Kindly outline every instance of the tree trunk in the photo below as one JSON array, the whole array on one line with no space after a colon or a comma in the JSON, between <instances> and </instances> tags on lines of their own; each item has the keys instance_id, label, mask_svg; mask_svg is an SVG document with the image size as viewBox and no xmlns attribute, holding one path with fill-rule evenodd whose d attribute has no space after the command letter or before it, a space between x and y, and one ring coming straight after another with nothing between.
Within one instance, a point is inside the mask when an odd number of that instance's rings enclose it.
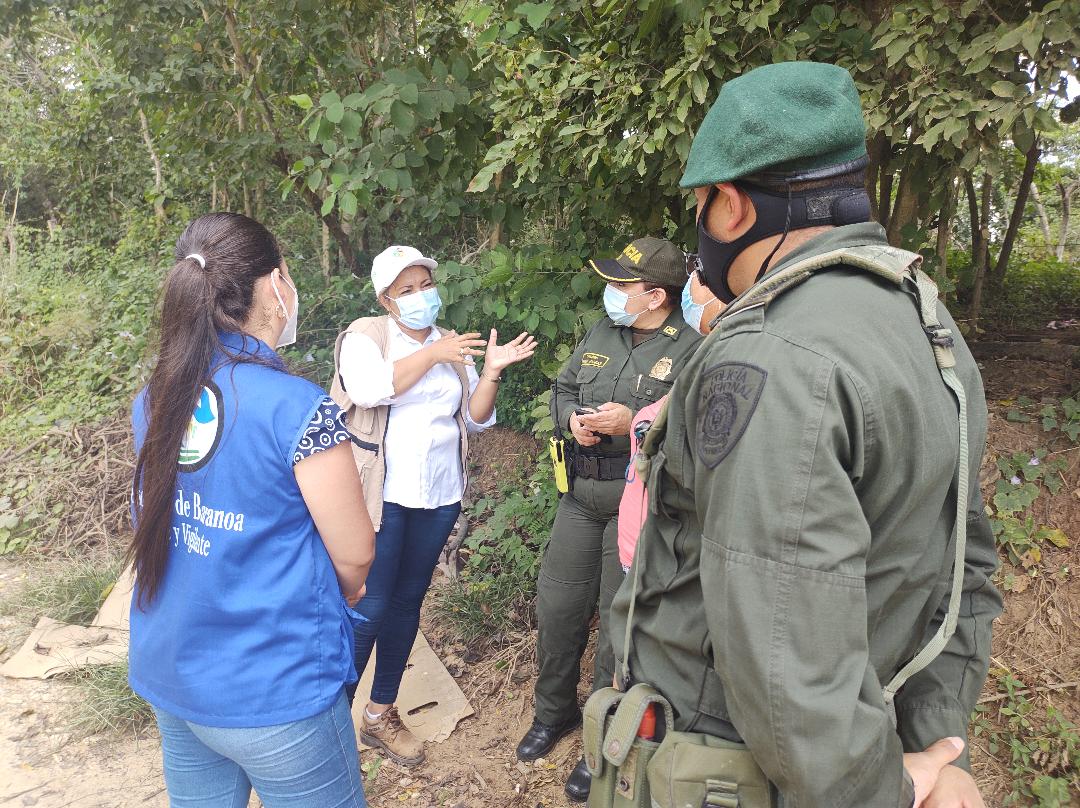
<instances>
[{"instance_id":1,"label":"tree trunk","mask_svg":"<svg viewBox=\"0 0 1080 808\"><path fill-rule=\"evenodd\" d=\"M503 229L503 222L496 222L492 230L488 243L489 249L493 249L499 245L501 241ZM501 187L503 175L503 171L501 168L496 174L494 178L494 183L496 196Z\"/></svg>"},{"instance_id":2,"label":"tree trunk","mask_svg":"<svg viewBox=\"0 0 1080 808\"><path fill-rule=\"evenodd\" d=\"M1052 252L1055 248L1054 241L1051 232L1049 220L1047 212L1043 203L1036 184L1032 182L1030 188L1031 198L1038 214L1041 228L1047 250Z\"/></svg>"},{"instance_id":3,"label":"tree trunk","mask_svg":"<svg viewBox=\"0 0 1080 808\"><path fill-rule=\"evenodd\" d=\"M890 151L887 139L883 132L878 132L868 145L868 153L869 161L866 174L866 190L870 200L872 220L884 224L881 218L880 197L880 185L881 173L888 163Z\"/></svg>"},{"instance_id":4,"label":"tree trunk","mask_svg":"<svg viewBox=\"0 0 1080 808\"><path fill-rule=\"evenodd\" d=\"M1063 183L1058 183L1058 187L1061 198L1061 211L1060 233L1055 255L1059 261L1064 259L1067 242L1071 211L1072 196L1080 186L1080 180L1076 180L1067 186Z\"/></svg>"},{"instance_id":5,"label":"tree trunk","mask_svg":"<svg viewBox=\"0 0 1080 808\"><path fill-rule=\"evenodd\" d=\"M879 221L883 227L888 228L891 218L892 192L894 177L894 169L890 166L883 166L881 170L882 171L879 190L879 201L878 205L879 215Z\"/></svg>"},{"instance_id":6,"label":"tree trunk","mask_svg":"<svg viewBox=\"0 0 1080 808\"><path fill-rule=\"evenodd\" d=\"M18 254L15 228L21 185L16 183L12 215L5 229L5 235L8 246L8 263L9 271L12 276L15 274ZM6 191L5 193L5 203L6 201ZM6 205L4 211L6 214Z\"/></svg>"},{"instance_id":7,"label":"tree trunk","mask_svg":"<svg viewBox=\"0 0 1080 808\"><path fill-rule=\"evenodd\" d=\"M951 227L956 201L956 187L955 180L950 176L945 189L945 197L939 216L936 241L936 251L938 270L942 277L947 277L947 254L951 231ZM947 293L943 293L942 297L943 301L947 301Z\"/></svg>"},{"instance_id":8,"label":"tree trunk","mask_svg":"<svg viewBox=\"0 0 1080 808\"><path fill-rule=\"evenodd\" d=\"M979 213L980 247L978 259L975 265L975 275L969 312L969 317L972 329L977 332L983 298L983 291L989 267L989 214L992 191L992 176L987 172L983 177L981 192L981 209Z\"/></svg>"},{"instance_id":9,"label":"tree trunk","mask_svg":"<svg viewBox=\"0 0 1080 808\"><path fill-rule=\"evenodd\" d=\"M900 246L902 241L902 232L911 222L915 221L918 210L918 195L915 189L912 175L913 168L906 164L901 174L894 204L888 217L887 236L890 243L895 246Z\"/></svg>"},{"instance_id":10,"label":"tree trunk","mask_svg":"<svg viewBox=\"0 0 1080 808\"><path fill-rule=\"evenodd\" d=\"M1037 137L1035 137L1031 146L1027 152L1022 177L1017 190L1017 195L996 264L994 268L992 278L995 284L999 284L1004 277L1013 246L1026 206L1028 195L1041 151Z\"/></svg>"},{"instance_id":11,"label":"tree trunk","mask_svg":"<svg viewBox=\"0 0 1080 808\"><path fill-rule=\"evenodd\" d=\"M327 282L330 278L330 248L329 243L330 239L329 230L325 222L320 222L321 242L320 264L323 276Z\"/></svg>"},{"instance_id":12,"label":"tree trunk","mask_svg":"<svg viewBox=\"0 0 1080 808\"><path fill-rule=\"evenodd\" d=\"M262 222L264 207L265 183L261 179L255 183L255 187L252 193L253 197L253 204L254 218Z\"/></svg>"},{"instance_id":13,"label":"tree trunk","mask_svg":"<svg viewBox=\"0 0 1080 808\"><path fill-rule=\"evenodd\" d=\"M147 118L141 106L138 106L138 114L142 136L148 152L153 167L155 196L154 205L156 218L160 221L165 218L165 213L163 201L164 194L163 187L163 174L161 162L154 146Z\"/></svg>"},{"instance_id":14,"label":"tree trunk","mask_svg":"<svg viewBox=\"0 0 1080 808\"><path fill-rule=\"evenodd\" d=\"M968 207L971 237L971 260L974 267L981 252L981 234L979 224L980 220L978 206L978 200L972 177L969 173L965 173L963 179L968 202Z\"/></svg>"}]
</instances>

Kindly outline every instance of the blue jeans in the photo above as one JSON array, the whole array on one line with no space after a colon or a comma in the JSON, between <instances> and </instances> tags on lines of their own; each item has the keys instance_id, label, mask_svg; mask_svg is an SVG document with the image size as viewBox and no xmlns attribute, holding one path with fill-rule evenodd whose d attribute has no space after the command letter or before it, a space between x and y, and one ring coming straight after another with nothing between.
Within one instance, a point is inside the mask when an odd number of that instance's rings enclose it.
<instances>
[{"instance_id":1,"label":"blue jeans","mask_svg":"<svg viewBox=\"0 0 1080 808\"><path fill-rule=\"evenodd\" d=\"M280 725L255 728L216 728L186 721L154 707L162 742L165 779L171 808L247 808L252 785L267 808L309 808L320 805L329 808L365 808L356 739L345 691L331 708L311 718Z\"/></svg>"},{"instance_id":2,"label":"blue jeans","mask_svg":"<svg viewBox=\"0 0 1080 808\"><path fill-rule=\"evenodd\" d=\"M421 606L430 584L434 567L460 513L460 502L432 509L410 508L386 501L383 505L382 524L376 536L375 559L366 580L366 593L355 609L369 621L357 626L355 632L355 661L357 673L362 676L374 648L377 644L376 665L370 700L379 704L392 704L396 700L402 676L418 630ZM354 694L356 685L349 687L350 701Z\"/></svg>"}]
</instances>

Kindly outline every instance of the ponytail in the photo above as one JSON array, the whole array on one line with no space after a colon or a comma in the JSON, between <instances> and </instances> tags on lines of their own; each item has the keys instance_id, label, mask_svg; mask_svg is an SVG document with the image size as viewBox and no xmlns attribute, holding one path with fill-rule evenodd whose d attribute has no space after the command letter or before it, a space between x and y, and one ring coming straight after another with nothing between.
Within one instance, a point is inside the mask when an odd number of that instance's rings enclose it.
<instances>
[{"instance_id":1,"label":"ponytail","mask_svg":"<svg viewBox=\"0 0 1080 808\"><path fill-rule=\"evenodd\" d=\"M214 356L222 350L218 331L240 331L252 304L254 282L281 263L280 252L271 234L259 223L237 214L220 213L204 215L190 224L176 244L177 260L165 279L160 312L160 343L158 358L145 391L146 434L137 459L134 478L134 535L125 557L135 570L138 593L137 606L143 610L154 600L165 575L171 541L172 508L179 465L179 454L194 410L211 373Z\"/></svg>"},{"instance_id":2,"label":"ponytail","mask_svg":"<svg viewBox=\"0 0 1080 808\"><path fill-rule=\"evenodd\" d=\"M213 292L209 279L194 258L187 258L174 265L165 282L162 305L159 359L146 388L144 409L149 427L138 457L135 472L135 534L127 555L133 563L138 583L138 607L145 608L154 598L165 571L169 542L160 540L169 534L180 449L218 342L212 314Z\"/></svg>"}]
</instances>

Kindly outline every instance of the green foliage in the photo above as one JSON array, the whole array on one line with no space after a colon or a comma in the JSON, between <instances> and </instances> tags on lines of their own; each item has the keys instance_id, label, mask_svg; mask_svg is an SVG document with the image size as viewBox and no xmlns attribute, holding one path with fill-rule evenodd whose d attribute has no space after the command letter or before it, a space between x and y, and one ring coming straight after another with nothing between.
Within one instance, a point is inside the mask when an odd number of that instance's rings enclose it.
<instances>
[{"instance_id":1,"label":"green foliage","mask_svg":"<svg viewBox=\"0 0 1080 808\"><path fill-rule=\"evenodd\" d=\"M996 757L1004 756L1006 765L1012 777L1011 791L1002 804L1007 806L1024 804L1039 808L1066 808L1072 804L1072 797L1080 787L1080 736L1075 725L1051 704L1039 711L1027 685L1007 670L995 667L990 673L997 682L1001 698L994 704L980 704L974 713L973 736L987 736L989 752ZM990 719L996 712L1002 726L998 729Z\"/></svg>"},{"instance_id":2,"label":"green foliage","mask_svg":"<svg viewBox=\"0 0 1080 808\"><path fill-rule=\"evenodd\" d=\"M11 600L5 601L3 610L20 618L29 625L43 615L61 622L85 626L89 625L112 588L120 571L120 564L116 558L93 556L88 558L68 558L50 562L31 571L26 584Z\"/></svg>"},{"instance_id":3,"label":"green foliage","mask_svg":"<svg viewBox=\"0 0 1080 808\"><path fill-rule=\"evenodd\" d=\"M1044 488L1052 495L1058 493L1063 485L1062 472L1068 467L1064 457L1048 458L1048 450L1039 448L1033 455L1021 452L997 459L997 467L1002 476L995 483L995 492L992 499L994 518L990 520L997 541L1012 563L1028 569L1042 562L1042 544L1047 541L1059 548L1069 547L1069 540L1060 529L1038 525L1032 515L1025 515L1038 498Z\"/></svg>"},{"instance_id":4,"label":"green foliage","mask_svg":"<svg viewBox=\"0 0 1080 808\"><path fill-rule=\"evenodd\" d=\"M384 758L378 755L374 755L361 763L361 767L366 783L374 783L384 762Z\"/></svg>"},{"instance_id":5,"label":"green foliage","mask_svg":"<svg viewBox=\"0 0 1080 808\"><path fill-rule=\"evenodd\" d=\"M434 590L432 600L436 612L450 624L460 639L467 644L496 643L511 631L527 631L530 627L530 617L535 589L535 577L530 578L519 572L509 572L498 577L460 578Z\"/></svg>"},{"instance_id":6,"label":"green foliage","mask_svg":"<svg viewBox=\"0 0 1080 808\"><path fill-rule=\"evenodd\" d=\"M1065 398L1060 401L1060 411L1054 403L1047 403L1039 412L1043 431L1048 432L1058 430L1068 437L1073 444L1080 444L1080 403L1074 398Z\"/></svg>"},{"instance_id":7,"label":"green foliage","mask_svg":"<svg viewBox=\"0 0 1080 808\"><path fill-rule=\"evenodd\" d=\"M558 502L558 497L546 459L541 458L524 485L509 484L496 496L483 498L475 504L471 517L481 524L465 541L462 554L467 560L458 579L436 593L436 608L452 623L464 641L471 643L483 638L502 636L509 630L527 630L531 623L531 604L535 593L541 555L548 541Z\"/></svg>"},{"instance_id":8,"label":"green foliage","mask_svg":"<svg viewBox=\"0 0 1080 808\"><path fill-rule=\"evenodd\" d=\"M540 556L550 537L550 532L558 502L558 497L546 459L542 456L524 486L517 484L507 485L498 496L481 499L474 506L473 516L482 522L479 528L469 536L464 545L468 552L464 575L476 579L497 577L505 573L520 573L520 577L535 579L539 568Z\"/></svg>"},{"instance_id":9,"label":"green foliage","mask_svg":"<svg viewBox=\"0 0 1080 808\"><path fill-rule=\"evenodd\" d=\"M152 709L149 704L133 692L128 684L128 663L124 661L113 664L93 665L78 669L67 676L79 687L82 696L74 720L74 725L88 735L106 732L135 732L152 724L154 720Z\"/></svg>"},{"instance_id":10,"label":"green foliage","mask_svg":"<svg viewBox=\"0 0 1080 808\"><path fill-rule=\"evenodd\" d=\"M874 201L884 210L895 192L896 235L913 247L925 241L930 227L917 214L934 212L956 170L971 170L981 161L1000 162L1005 140L1024 152L1036 134L1056 129L1053 108L1065 95L1064 75L1076 70L1071 47L1080 21L1061 2L1000 12L974 0L946 6L926 0L910 0L878 6L852 3L810 5L764 0L742 3L665 3L658 0L626 6L569 1L549 3L542 30L520 25L520 8L483 6L469 18L481 31L476 42L490 47L484 61L498 67L492 109L502 138L490 148L472 188L485 191L492 179L513 167L515 188L535 188L537 199L567 218L559 246L582 234L602 244L610 238L610 226L625 220L629 231L668 232L693 242L693 218L676 188L693 134L724 81L763 64L794 59L813 59L840 64L851 71L865 97L872 159L871 186L884 179ZM892 185L897 168L903 179Z\"/></svg>"},{"instance_id":11,"label":"green foliage","mask_svg":"<svg viewBox=\"0 0 1080 808\"><path fill-rule=\"evenodd\" d=\"M1038 260L1031 260L1011 268L998 288L994 290L987 311L987 319L1000 330L1029 328L1042 330L1052 320L1080 316L1080 276L1074 262L1045 258Z\"/></svg>"},{"instance_id":12,"label":"green foliage","mask_svg":"<svg viewBox=\"0 0 1080 808\"><path fill-rule=\"evenodd\" d=\"M29 545L32 539L32 534L26 529L28 518L19 512L16 501L9 495L0 496L0 555L5 555L22 551ZM22 477L14 481L11 493L20 498L29 483L28 478ZM34 514L29 519L40 515Z\"/></svg>"},{"instance_id":13,"label":"green foliage","mask_svg":"<svg viewBox=\"0 0 1080 808\"><path fill-rule=\"evenodd\" d=\"M51 427L90 422L115 414L118 406L135 389L145 370L144 359L159 275L147 275L146 231L136 223L112 252L59 229L51 233L19 230L19 261L11 274L0 278L0 369L0 404L6 415L0 423L0 436L8 441L39 435Z\"/></svg>"}]
</instances>

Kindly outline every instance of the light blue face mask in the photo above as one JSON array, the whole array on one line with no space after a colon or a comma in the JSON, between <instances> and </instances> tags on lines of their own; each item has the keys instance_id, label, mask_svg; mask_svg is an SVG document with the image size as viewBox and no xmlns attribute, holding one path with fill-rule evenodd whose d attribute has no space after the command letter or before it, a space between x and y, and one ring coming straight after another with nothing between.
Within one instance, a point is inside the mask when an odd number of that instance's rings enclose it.
<instances>
[{"instance_id":1,"label":"light blue face mask","mask_svg":"<svg viewBox=\"0 0 1080 808\"><path fill-rule=\"evenodd\" d=\"M610 319L616 324L622 326L631 326L643 312L634 314L627 312L626 307L629 299L651 293L653 289L631 296L623 291L617 289L609 284L605 288L603 299L606 312Z\"/></svg>"},{"instance_id":2,"label":"light blue face mask","mask_svg":"<svg viewBox=\"0 0 1080 808\"><path fill-rule=\"evenodd\" d=\"M390 299L397 303L399 314L396 318L400 324L412 329L419 330L432 326L436 320L442 305L438 290L434 287L421 291Z\"/></svg>"},{"instance_id":3,"label":"light blue face mask","mask_svg":"<svg viewBox=\"0 0 1080 808\"><path fill-rule=\"evenodd\" d=\"M714 296L708 301L702 304L694 302L691 293L691 288L693 277L692 275L687 281L683 289L681 299L681 306L684 320L691 328L700 334L704 335L703 326L702 322L704 314L705 307L710 303L718 299Z\"/></svg>"}]
</instances>

